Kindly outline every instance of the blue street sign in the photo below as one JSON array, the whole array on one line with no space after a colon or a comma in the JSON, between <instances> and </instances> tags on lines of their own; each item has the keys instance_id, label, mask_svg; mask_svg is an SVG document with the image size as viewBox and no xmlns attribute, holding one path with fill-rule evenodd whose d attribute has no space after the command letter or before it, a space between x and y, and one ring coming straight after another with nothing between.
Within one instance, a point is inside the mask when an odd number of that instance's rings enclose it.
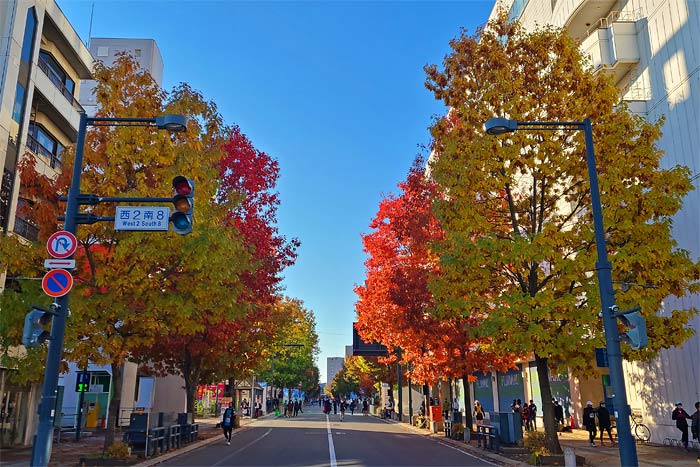
<instances>
[{"instance_id":1,"label":"blue street sign","mask_svg":"<svg viewBox=\"0 0 700 467\"><path fill-rule=\"evenodd\" d=\"M44 292L51 297L60 297L67 294L71 289L73 285L73 277L69 272L63 269L54 269L46 273L42 280L42 287Z\"/></svg>"},{"instance_id":2,"label":"blue street sign","mask_svg":"<svg viewBox=\"0 0 700 467\"><path fill-rule=\"evenodd\" d=\"M75 390L77 392L89 392L90 384L90 372L84 371L77 372Z\"/></svg>"}]
</instances>

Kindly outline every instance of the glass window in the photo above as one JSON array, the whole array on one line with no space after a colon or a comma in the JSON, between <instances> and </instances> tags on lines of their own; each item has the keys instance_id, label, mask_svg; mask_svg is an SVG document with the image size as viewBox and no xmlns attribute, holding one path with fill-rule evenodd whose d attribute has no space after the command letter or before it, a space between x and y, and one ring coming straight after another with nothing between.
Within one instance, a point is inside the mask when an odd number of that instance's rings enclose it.
<instances>
[{"instance_id":1,"label":"glass window","mask_svg":"<svg viewBox=\"0 0 700 467\"><path fill-rule=\"evenodd\" d=\"M21 60L27 63L31 62L33 48L37 21L34 6L28 10L24 33L21 55Z\"/></svg>"},{"instance_id":2,"label":"glass window","mask_svg":"<svg viewBox=\"0 0 700 467\"><path fill-rule=\"evenodd\" d=\"M24 87L18 82L16 86L16 94L13 109L12 119L16 122L20 124L24 107L25 94L26 92Z\"/></svg>"},{"instance_id":3,"label":"glass window","mask_svg":"<svg viewBox=\"0 0 700 467\"><path fill-rule=\"evenodd\" d=\"M66 73L60 66L54 58L47 52L41 49L40 53L40 57L48 66L50 70L55 76L59 78L62 83L64 83L67 77Z\"/></svg>"}]
</instances>

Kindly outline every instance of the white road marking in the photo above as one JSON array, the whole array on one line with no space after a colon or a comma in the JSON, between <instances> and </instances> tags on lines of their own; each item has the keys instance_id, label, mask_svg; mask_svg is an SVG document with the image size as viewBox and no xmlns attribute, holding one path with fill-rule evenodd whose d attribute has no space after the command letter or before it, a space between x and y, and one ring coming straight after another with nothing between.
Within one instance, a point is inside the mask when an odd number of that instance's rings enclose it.
<instances>
[{"instance_id":1,"label":"white road marking","mask_svg":"<svg viewBox=\"0 0 700 467\"><path fill-rule=\"evenodd\" d=\"M326 415L327 427L328 441L329 445L330 463L330 467L337 467L336 458L332 436L332 432L330 427L330 423L328 415Z\"/></svg>"},{"instance_id":2,"label":"white road marking","mask_svg":"<svg viewBox=\"0 0 700 467\"><path fill-rule=\"evenodd\" d=\"M261 440L268 435L272 431L272 427L259 437L253 440L244 446L235 451L222 459L218 462L212 465L212 467L220 465L226 461L230 458L246 449Z\"/></svg>"},{"instance_id":3,"label":"white road marking","mask_svg":"<svg viewBox=\"0 0 700 467\"><path fill-rule=\"evenodd\" d=\"M474 455L463 450L446 443L442 442L439 441L438 444L455 450L460 452L473 458L494 466L498 467L498 464L495 464L488 461L482 458L475 456Z\"/></svg>"}]
</instances>

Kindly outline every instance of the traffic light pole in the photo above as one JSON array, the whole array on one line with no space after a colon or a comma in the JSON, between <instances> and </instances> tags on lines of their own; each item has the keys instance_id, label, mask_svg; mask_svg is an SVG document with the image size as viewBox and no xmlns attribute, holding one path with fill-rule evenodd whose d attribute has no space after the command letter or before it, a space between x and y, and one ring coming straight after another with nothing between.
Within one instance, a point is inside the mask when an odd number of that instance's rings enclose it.
<instances>
[{"instance_id":1,"label":"traffic light pole","mask_svg":"<svg viewBox=\"0 0 700 467\"><path fill-rule=\"evenodd\" d=\"M45 375L43 384L41 401L39 405L39 422L32 449L32 467L47 467L51 455L53 436L53 421L55 416L60 414L55 414L58 382L63 349L66 322L69 304L69 293L56 300L58 307L57 313L52 320L51 334L46 361ZM75 235L77 225L75 220L78 213L78 197L80 193L80 187L85 138L87 125L87 115L81 112L71 186L68 195L65 217L64 230Z\"/></svg>"},{"instance_id":2,"label":"traffic light pole","mask_svg":"<svg viewBox=\"0 0 700 467\"><path fill-rule=\"evenodd\" d=\"M591 200L597 256L596 270L598 275L599 291L601 299L602 313L611 382L614 393L612 397L617 425L620 459L621 465L625 467L638 466L638 460L635 443L631 433L630 416L630 408L628 404L625 386L620 342L616 316L617 308L615 304L611 267L608 259L599 189L591 123L590 119L586 118L582 123L582 128L584 132L588 173L591 193Z\"/></svg>"},{"instance_id":3,"label":"traffic light pole","mask_svg":"<svg viewBox=\"0 0 700 467\"><path fill-rule=\"evenodd\" d=\"M56 299L58 307L57 312L52 321L51 335L48 349L41 401L39 405L39 422L32 449L32 467L47 467L51 455L53 436L53 423L55 414L58 382L62 357L66 323L69 306L69 293ZM154 118L133 118L89 117L83 112L80 116L72 178L67 200L67 204L64 219L64 230L75 235L77 229L81 199L80 189L86 132L87 126L148 126L173 132L186 131L186 118L180 115L167 115Z\"/></svg>"}]
</instances>

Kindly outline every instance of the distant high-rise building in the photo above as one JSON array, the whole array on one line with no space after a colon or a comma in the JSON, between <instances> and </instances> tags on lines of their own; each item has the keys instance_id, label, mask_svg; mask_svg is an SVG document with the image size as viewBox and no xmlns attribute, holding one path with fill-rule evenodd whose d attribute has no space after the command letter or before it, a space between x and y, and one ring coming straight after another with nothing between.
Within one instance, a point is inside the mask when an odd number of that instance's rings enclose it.
<instances>
[{"instance_id":1,"label":"distant high-rise building","mask_svg":"<svg viewBox=\"0 0 700 467\"><path fill-rule=\"evenodd\" d=\"M154 39L112 38L91 38L89 48L95 60L101 61L107 66L113 65L119 53L128 53L138 62L142 69L150 74L158 85L162 86L164 64L160 51ZM80 94L80 102L89 115L95 115L97 108L96 98L93 93L95 86L95 81L88 81L83 84Z\"/></svg>"},{"instance_id":2,"label":"distant high-rise building","mask_svg":"<svg viewBox=\"0 0 700 467\"><path fill-rule=\"evenodd\" d=\"M327 385L329 388L332 384L334 378L341 370L343 366L345 359L344 357L327 357L327 367L326 371L327 381Z\"/></svg>"}]
</instances>

